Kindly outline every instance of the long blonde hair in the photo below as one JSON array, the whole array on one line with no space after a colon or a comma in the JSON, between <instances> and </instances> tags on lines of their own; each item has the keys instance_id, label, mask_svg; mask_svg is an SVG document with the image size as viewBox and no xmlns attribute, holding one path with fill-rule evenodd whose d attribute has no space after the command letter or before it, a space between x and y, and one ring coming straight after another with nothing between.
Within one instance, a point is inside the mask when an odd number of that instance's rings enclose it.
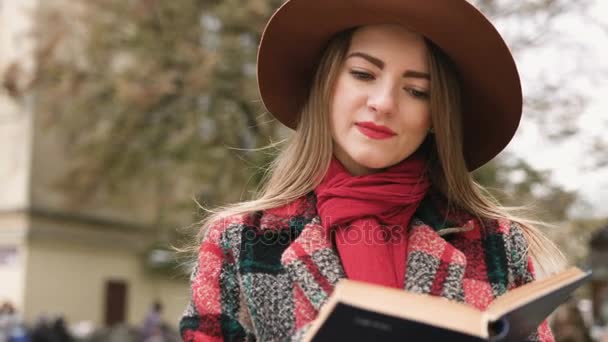
<instances>
[{"instance_id":1,"label":"long blonde hair","mask_svg":"<svg viewBox=\"0 0 608 342\"><path fill-rule=\"evenodd\" d=\"M293 135L285 147L266 170L256 198L208 211L210 215L203 220L197 243L203 239L207 230L213 222L235 216L282 206L309 193L318 185L329 166L333 151L328 112L332 102L333 88L349 48L354 28L335 35L328 45L317 67L311 86L309 96L302 109L298 125ZM435 133L435 148L432 157L436 162L431 163L431 178L434 186L440 190L452 204L460 207L482 218L493 219L508 219L520 225L529 243L530 254L542 272L547 273L557 270L563 264L563 257L554 244L535 227L536 222L515 216L509 208L502 207L490 194L474 181L466 166L462 152L462 138L459 85L457 76L449 59L431 42L427 41L429 66L431 76L430 103L432 122Z\"/></svg>"}]
</instances>

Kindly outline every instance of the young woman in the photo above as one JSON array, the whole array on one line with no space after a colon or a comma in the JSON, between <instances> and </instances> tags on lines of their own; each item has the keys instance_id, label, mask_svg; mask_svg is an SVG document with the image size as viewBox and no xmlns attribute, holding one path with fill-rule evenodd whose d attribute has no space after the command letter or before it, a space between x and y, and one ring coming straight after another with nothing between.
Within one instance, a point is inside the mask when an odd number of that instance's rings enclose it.
<instances>
[{"instance_id":1,"label":"young woman","mask_svg":"<svg viewBox=\"0 0 608 342\"><path fill-rule=\"evenodd\" d=\"M444 297L483 309L505 292L535 279L534 267L550 272L560 260L561 254L530 222L508 213L475 182L469 173L496 156L510 140L518 125L522 108L521 86L514 61L502 38L484 16L464 0L289 0L271 17L264 32L258 53L258 83L264 104L277 119L295 131L289 143L272 164L257 199L222 208L204 221L191 287L191 301L180 323L184 341L250 340L271 341L300 340L340 279L347 278ZM547 341L554 339L545 321L529 339Z\"/></svg>"}]
</instances>

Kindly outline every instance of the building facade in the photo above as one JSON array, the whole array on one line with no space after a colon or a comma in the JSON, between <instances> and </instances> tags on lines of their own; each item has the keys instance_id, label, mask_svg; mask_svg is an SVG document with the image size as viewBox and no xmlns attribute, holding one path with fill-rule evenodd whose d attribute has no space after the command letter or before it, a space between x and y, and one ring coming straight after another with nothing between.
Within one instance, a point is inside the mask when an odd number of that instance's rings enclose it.
<instances>
[{"instance_id":1,"label":"building facade","mask_svg":"<svg viewBox=\"0 0 608 342\"><path fill-rule=\"evenodd\" d=\"M99 326L122 322L138 326L154 301L159 300L163 303L165 319L175 327L187 301L188 293L188 279L178 268L157 273L148 263L152 246L158 245L159 225L156 213L158 201L150 200L162 195L144 180L134 183L118 195L99 193L85 203L77 203L56 181L66 174L69 158L65 152L66 140L57 132L49 129L38 119L32 94L12 96L11 90L26 85L35 67L32 53L35 48L35 42L30 33L35 24L30 14L40 5L41 0L0 1L0 73L3 84L0 91L0 302L11 301L29 324L33 323L40 314L61 315L71 324L87 320ZM8 74L11 84L6 85Z\"/></svg>"}]
</instances>

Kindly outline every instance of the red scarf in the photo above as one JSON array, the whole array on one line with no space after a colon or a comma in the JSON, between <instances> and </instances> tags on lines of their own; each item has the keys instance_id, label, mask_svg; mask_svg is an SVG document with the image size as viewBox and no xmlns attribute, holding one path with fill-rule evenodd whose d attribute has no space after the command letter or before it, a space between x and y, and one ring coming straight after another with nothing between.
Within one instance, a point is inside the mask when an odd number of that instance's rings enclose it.
<instances>
[{"instance_id":1,"label":"red scarf","mask_svg":"<svg viewBox=\"0 0 608 342\"><path fill-rule=\"evenodd\" d=\"M431 185L426 172L426 160L415 154L382 172L359 176L352 176L337 159L333 158L324 179L315 190L317 197L317 209L325 229L335 229L336 245L345 271L348 278L402 289L404 283L406 267L406 231L411 218Z\"/></svg>"}]
</instances>

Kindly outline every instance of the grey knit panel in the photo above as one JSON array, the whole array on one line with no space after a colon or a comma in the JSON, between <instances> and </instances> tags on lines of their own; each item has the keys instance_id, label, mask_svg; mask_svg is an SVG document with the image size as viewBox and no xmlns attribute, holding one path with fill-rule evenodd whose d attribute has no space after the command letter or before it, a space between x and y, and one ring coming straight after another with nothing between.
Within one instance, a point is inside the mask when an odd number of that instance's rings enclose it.
<instances>
[{"instance_id":1,"label":"grey knit panel","mask_svg":"<svg viewBox=\"0 0 608 342\"><path fill-rule=\"evenodd\" d=\"M244 224L230 224L225 231L220 241L221 246L225 248L229 248L234 256L234 261L239 260L241 244L242 236L242 232L244 228Z\"/></svg>"},{"instance_id":2,"label":"grey knit panel","mask_svg":"<svg viewBox=\"0 0 608 342\"><path fill-rule=\"evenodd\" d=\"M286 268L293 280L299 285L310 302L315 309L319 310L331 293L326 293L321 286L318 279L311 273L311 269L300 258L289 263ZM311 256L310 262L313 270L320 272L316 275L322 277L333 286L341 279L346 277L337 254L332 249L326 248L314 252Z\"/></svg>"},{"instance_id":3,"label":"grey knit panel","mask_svg":"<svg viewBox=\"0 0 608 342\"><path fill-rule=\"evenodd\" d=\"M440 260L426 253L417 251L411 253L407 261L407 269L405 289L414 293L429 294L438 268L440 264Z\"/></svg>"},{"instance_id":4,"label":"grey knit panel","mask_svg":"<svg viewBox=\"0 0 608 342\"><path fill-rule=\"evenodd\" d=\"M288 339L295 326L295 321L293 287L292 279L286 274L270 275L259 273L249 273L244 275L243 274L245 291L247 292L247 298L251 316L259 341L278 341Z\"/></svg>"},{"instance_id":5,"label":"grey knit panel","mask_svg":"<svg viewBox=\"0 0 608 342\"><path fill-rule=\"evenodd\" d=\"M327 248L328 249L322 249L317 251L312 254L312 259L314 263L318 268L321 274L327 281L335 286L340 279L347 278L342 267L339 257L336 252L331 249Z\"/></svg>"},{"instance_id":6,"label":"grey knit panel","mask_svg":"<svg viewBox=\"0 0 608 342\"><path fill-rule=\"evenodd\" d=\"M441 296L446 298L460 302L464 302L465 298L463 284L463 280L465 269L462 265L456 264L450 264L448 267L448 274L443 284L443 288Z\"/></svg>"},{"instance_id":7,"label":"grey knit panel","mask_svg":"<svg viewBox=\"0 0 608 342\"><path fill-rule=\"evenodd\" d=\"M286 268L288 273L290 274L293 279L301 288L308 299L316 310L319 310L328 297L315 278L312 273L310 273L303 261L299 259L297 259L288 264Z\"/></svg>"},{"instance_id":8,"label":"grey knit panel","mask_svg":"<svg viewBox=\"0 0 608 342\"><path fill-rule=\"evenodd\" d=\"M534 275L528 270L528 242L524 235L521 227L517 223L511 222L509 236L506 240L507 256L509 267L509 283L517 286L521 286L534 280ZM527 337L525 341L532 342L536 342L540 341L540 337L538 334L538 330L536 330Z\"/></svg>"},{"instance_id":9,"label":"grey knit panel","mask_svg":"<svg viewBox=\"0 0 608 342\"><path fill-rule=\"evenodd\" d=\"M312 322L310 323L305 325L296 331L294 334L288 341L293 342L300 342L304 340L304 338L309 330L312 326Z\"/></svg>"},{"instance_id":10,"label":"grey knit panel","mask_svg":"<svg viewBox=\"0 0 608 342\"><path fill-rule=\"evenodd\" d=\"M524 235L521 227L515 223L511 223L510 228L509 239L507 239L507 254L509 262L509 282L513 281L516 285L522 285L530 282L534 280L534 275L528 271L528 242Z\"/></svg>"}]
</instances>

